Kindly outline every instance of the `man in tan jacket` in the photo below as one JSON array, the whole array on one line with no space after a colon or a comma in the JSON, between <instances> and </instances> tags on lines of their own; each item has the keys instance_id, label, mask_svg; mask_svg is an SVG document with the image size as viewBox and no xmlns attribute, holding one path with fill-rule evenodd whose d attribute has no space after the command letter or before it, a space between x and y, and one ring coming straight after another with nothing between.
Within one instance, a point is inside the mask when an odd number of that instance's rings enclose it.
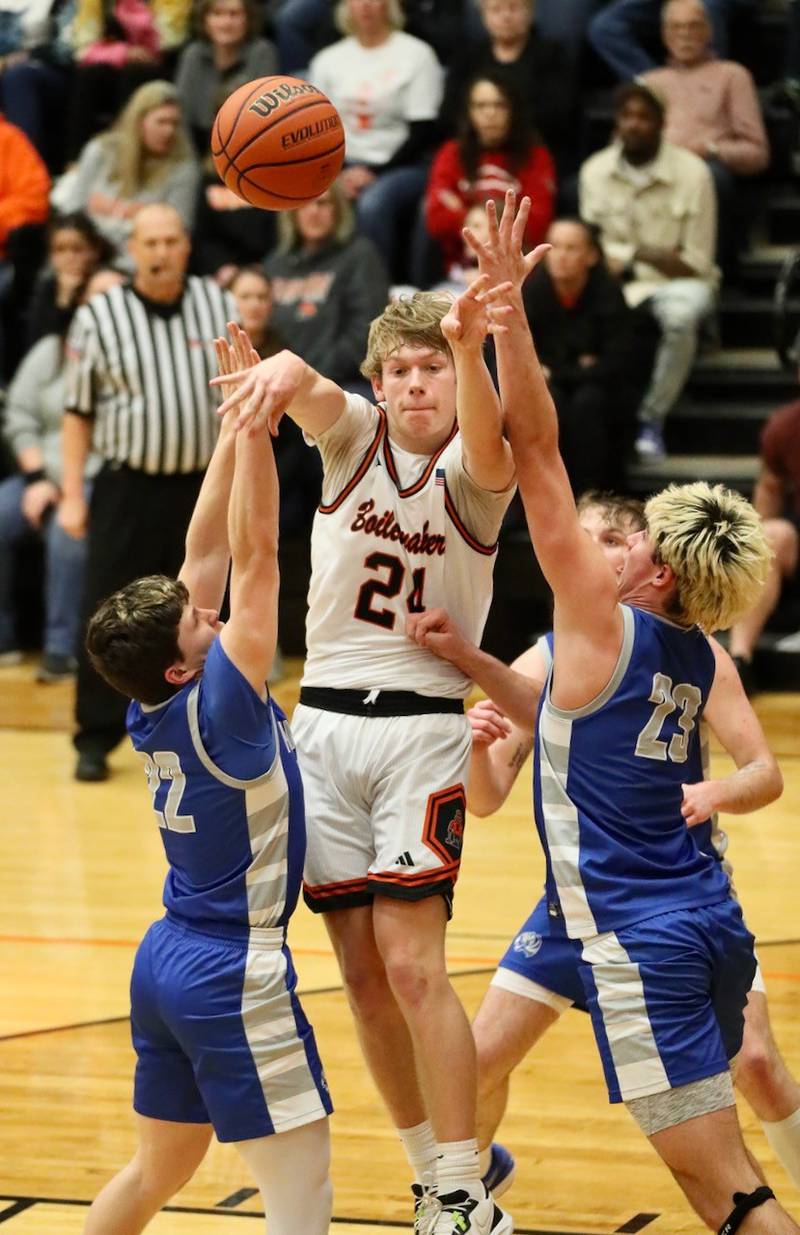
<instances>
[{"instance_id":1,"label":"man in tan jacket","mask_svg":"<svg viewBox=\"0 0 800 1235\"><path fill-rule=\"evenodd\" d=\"M640 424L636 447L641 458L654 459L664 457L663 422L681 393L692 366L700 324L713 310L720 275L715 263L717 212L713 183L708 168L698 156L663 140L664 109L660 99L641 83L627 83L617 91L615 138L611 145L590 157L580 169L580 216L599 228L603 249L611 272L623 281L626 300L631 307L643 306L657 320L661 333L651 380L637 414Z\"/></svg>"}]
</instances>

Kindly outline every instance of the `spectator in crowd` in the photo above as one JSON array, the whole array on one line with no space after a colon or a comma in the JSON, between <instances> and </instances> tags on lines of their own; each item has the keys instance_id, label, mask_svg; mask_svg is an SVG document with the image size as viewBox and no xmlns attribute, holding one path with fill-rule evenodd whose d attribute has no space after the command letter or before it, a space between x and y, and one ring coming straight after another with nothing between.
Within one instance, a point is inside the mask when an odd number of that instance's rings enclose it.
<instances>
[{"instance_id":1,"label":"spectator in crowd","mask_svg":"<svg viewBox=\"0 0 800 1235\"><path fill-rule=\"evenodd\" d=\"M109 265L112 248L85 212L76 211L70 214L53 217L48 228L48 262L37 279L27 312L27 340L29 348L43 336L53 334L65 336L77 305L83 300L89 281L98 270Z\"/></svg>"},{"instance_id":2,"label":"spectator in crowd","mask_svg":"<svg viewBox=\"0 0 800 1235\"><path fill-rule=\"evenodd\" d=\"M203 176L197 200L192 233L192 271L197 274L215 276L222 286L228 287L238 268L258 263L263 259L263 255L274 247L276 239L276 213L251 206L220 182L215 171Z\"/></svg>"},{"instance_id":3,"label":"spectator in crowd","mask_svg":"<svg viewBox=\"0 0 800 1235\"><path fill-rule=\"evenodd\" d=\"M127 245L136 215L147 203L162 202L174 205L188 231L191 227L198 184L198 168L183 126L177 92L173 84L165 81L153 81L141 86L129 100L113 127L89 142L76 167L62 178L53 195L54 205L63 212L85 210L113 247L115 261L124 269L131 269L131 260Z\"/></svg>"},{"instance_id":4,"label":"spectator in crowd","mask_svg":"<svg viewBox=\"0 0 800 1235\"><path fill-rule=\"evenodd\" d=\"M283 0L272 17L282 71L298 73L303 76L314 55L337 38L336 26L331 18L330 0ZM473 0L402 0L406 31L432 46L441 64L448 63L454 49L465 36L472 37L474 27L480 28L480 22L474 16Z\"/></svg>"},{"instance_id":5,"label":"spectator in crowd","mask_svg":"<svg viewBox=\"0 0 800 1235\"><path fill-rule=\"evenodd\" d=\"M69 160L77 159L87 141L110 122L136 90L147 81L171 76L175 54L187 39L192 0L77 0L72 32L76 63L70 94L67 147Z\"/></svg>"},{"instance_id":6,"label":"spectator in crowd","mask_svg":"<svg viewBox=\"0 0 800 1235\"><path fill-rule=\"evenodd\" d=\"M649 71L639 79L663 99L666 105L665 140L692 151L705 160L713 178L717 194L719 226L718 254L724 267L735 256L738 209L737 178L755 175L768 167L769 146L754 82L749 70L734 61L717 59L711 51L712 27L702 0L669 0L662 13L662 37L670 58L667 66Z\"/></svg>"},{"instance_id":7,"label":"spectator in crowd","mask_svg":"<svg viewBox=\"0 0 800 1235\"><path fill-rule=\"evenodd\" d=\"M136 215L129 244L134 268L132 284L115 287L77 310L69 336L64 425L64 470L58 522L70 536L82 537L89 526L88 560L82 610L83 624L102 598L139 576L153 573L176 574L182 560L185 532L217 434L216 395L207 384L216 367L214 337L222 337L236 310L232 299L212 280L185 276L190 242L178 210L168 204L145 205ZM108 776L106 757L124 734L125 701L92 670L81 641L78 654L76 775L79 780L98 781ZM92 491L90 518L84 492L85 465L92 439L103 461Z\"/></svg>"},{"instance_id":8,"label":"spectator in crowd","mask_svg":"<svg viewBox=\"0 0 800 1235\"><path fill-rule=\"evenodd\" d=\"M620 80L625 81L638 77L656 67L655 61L647 49L647 45L656 43L663 0L613 0L602 7L589 24L588 37L595 50ZM712 41L715 52L723 57L727 54L729 22L737 8L753 7L753 0L705 0L705 5L712 28Z\"/></svg>"},{"instance_id":9,"label":"spectator in crowd","mask_svg":"<svg viewBox=\"0 0 800 1235\"><path fill-rule=\"evenodd\" d=\"M39 237L49 212L50 179L45 164L25 134L0 115L0 382L10 377L16 358L19 316L28 299L40 258Z\"/></svg>"},{"instance_id":10,"label":"spectator in crowd","mask_svg":"<svg viewBox=\"0 0 800 1235\"><path fill-rule=\"evenodd\" d=\"M74 7L74 0L17 0L16 4L0 0L0 107L9 121L21 128L52 170L60 170L63 160L63 118L71 77L72 46L70 28Z\"/></svg>"},{"instance_id":11,"label":"spectator in crowd","mask_svg":"<svg viewBox=\"0 0 800 1235\"><path fill-rule=\"evenodd\" d=\"M773 413L763 429L760 442L761 470L754 490L753 503L764 521L764 529L774 555L766 585L755 607L731 629L729 648L748 694L757 690L757 679L753 664L753 656L760 634L778 604L784 584L797 577L800 544L800 398ZM800 652L800 632L780 641L781 650Z\"/></svg>"},{"instance_id":12,"label":"spectator in crowd","mask_svg":"<svg viewBox=\"0 0 800 1235\"><path fill-rule=\"evenodd\" d=\"M345 194L355 203L359 230L374 242L391 272L396 274L400 262L399 228L411 218L427 182L425 160L434 142L436 118L442 98L443 71L429 45L404 32L400 0L344 0L336 7L337 22L346 36L314 57L309 68L309 79L328 95L341 114L345 131L347 163L340 179Z\"/></svg>"},{"instance_id":13,"label":"spectator in crowd","mask_svg":"<svg viewBox=\"0 0 800 1235\"><path fill-rule=\"evenodd\" d=\"M521 99L514 86L501 75L488 71L478 75L469 85L465 97L466 109L459 125L458 139L446 141L435 155L429 176L425 202L425 219L428 232L440 246L446 269L458 261L463 253L462 229L469 206L492 199L503 202L507 188L513 188L520 198L527 194L532 203L525 236L526 246L532 248L543 240L553 216L556 191L555 168L551 155L532 129Z\"/></svg>"},{"instance_id":14,"label":"spectator in crowd","mask_svg":"<svg viewBox=\"0 0 800 1235\"><path fill-rule=\"evenodd\" d=\"M272 325L273 299L271 280L258 265L239 269L229 285L229 290L235 301L238 323L247 334L254 348L263 360L285 348L285 342Z\"/></svg>"},{"instance_id":15,"label":"spectator in crowd","mask_svg":"<svg viewBox=\"0 0 800 1235\"><path fill-rule=\"evenodd\" d=\"M13 597L15 550L22 538L39 532L46 545L43 659L37 676L39 681L50 682L68 677L75 673L79 611L86 555L86 538L67 535L53 516L59 500L62 471L61 433L63 416L65 359L63 333L41 337L23 359L9 389L5 411L4 436L17 464L16 472L0 483L0 664L18 663L21 659ZM87 459L84 482L88 488L98 462L91 454Z\"/></svg>"},{"instance_id":16,"label":"spectator in crowd","mask_svg":"<svg viewBox=\"0 0 800 1235\"><path fill-rule=\"evenodd\" d=\"M569 59L562 46L542 38L534 22L534 0L481 0L480 9L486 36L477 42L465 41L450 61L440 120L443 129L448 135L456 132L465 107L465 86L481 73L500 74L513 85L529 109L531 122L549 148L559 157L569 143L570 120L573 109L573 74Z\"/></svg>"},{"instance_id":17,"label":"spectator in crowd","mask_svg":"<svg viewBox=\"0 0 800 1235\"><path fill-rule=\"evenodd\" d=\"M274 306L272 321L280 336L291 342L292 350L320 373L350 390L354 381L360 384L359 369L364 353L370 323L386 306L389 292L388 278L383 262L369 239L354 233L354 214L339 180L319 197L295 210L281 213L278 221L280 240L278 249L267 257L263 265L272 283Z\"/></svg>"},{"instance_id":18,"label":"spectator in crowd","mask_svg":"<svg viewBox=\"0 0 800 1235\"><path fill-rule=\"evenodd\" d=\"M632 314L619 287L605 267L594 228L579 219L564 218L552 224L546 238L552 249L526 282L523 295L526 313L558 415L561 453L575 494L590 488L612 488L620 483L625 443L630 444L636 407L638 360L642 342L634 333Z\"/></svg>"},{"instance_id":19,"label":"spectator in crowd","mask_svg":"<svg viewBox=\"0 0 800 1235\"><path fill-rule=\"evenodd\" d=\"M278 69L277 51L272 43L259 35L261 16L254 0L201 0L196 9L195 19L198 36L187 45L181 54L175 80L185 123L193 141L198 158L202 161L208 157L211 129L216 112L227 97L239 87L252 80L277 73Z\"/></svg>"},{"instance_id":20,"label":"spectator in crowd","mask_svg":"<svg viewBox=\"0 0 800 1235\"><path fill-rule=\"evenodd\" d=\"M713 310L719 273L714 263L716 239L716 202L710 172L699 156L668 143L663 137L664 109L660 99L640 83L619 86L615 100L616 137L612 144L589 158L580 170L580 216L597 226L610 271L623 282L626 301L653 316L661 329L651 379L638 411L637 453L644 459L656 460L664 456L663 424L666 417L683 390L695 356L700 325Z\"/></svg>"}]
</instances>

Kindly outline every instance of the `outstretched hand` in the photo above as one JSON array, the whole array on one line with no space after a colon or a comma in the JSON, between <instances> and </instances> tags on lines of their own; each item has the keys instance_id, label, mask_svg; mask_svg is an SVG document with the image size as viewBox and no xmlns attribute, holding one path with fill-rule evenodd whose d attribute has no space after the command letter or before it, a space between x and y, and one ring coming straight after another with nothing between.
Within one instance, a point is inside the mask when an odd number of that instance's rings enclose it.
<instances>
[{"instance_id":1,"label":"outstretched hand","mask_svg":"<svg viewBox=\"0 0 800 1235\"><path fill-rule=\"evenodd\" d=\"M517 289L521 288L526 278L549 250L550 246L546 244L540 245L527 254L523 251L523 242L531 204L529 196L523 198L517 210L515 190L509 189L506 194L502 219L498 222L495 202L491 199L486 205L489 236L481 240L468 226L463 229L464 239L478 260L480 274L487 275L492 287L508 281Z\"/></svg>"},{"instance_id":2,"label":"outstretched hand","mask_svg":"<svg viewBox=\"0 0 800 1235\"><path fill-rule=\"evenodd\" d=\"M259 363L260 359L246 332L239 327L237 323L228 323L229 341L221 337L214 340L221 391L224 399L229 398L237 389L232 381L224 381L240 371L248 369Z\"/></svg>"},{"instance_id":3,"label":"outstretched hand","mask_svg":"<svg viewBox=\"0 0 800 1235\"><path fill-rule=\"evenodd\" d=\"M451 347L480 347L488 333L501 333L507 329L499 318L508 307L493 304L511 291L512 283L506 282L490 288L488 274L480 274L454 302L441 322L442 333Z\"/></svg>"},{"instance_id":4,"label":"outstretched hand","mask_svg":"<svg viewBox=\"0 0 800 1235\"><path fill-rule=\"evenodd\" d=\"M236 409L235 430L245 429L252 435L267 427L272 436L276 436L279 422L298 390L307 370L306 363L290 351L283 351L265 360L260 360L254 350L246 333L235 323L228 323L237 367L211 379L210 386L222 386L225 397L218 410L218 415L223 416Z\"/></svg>"}]
</instances>

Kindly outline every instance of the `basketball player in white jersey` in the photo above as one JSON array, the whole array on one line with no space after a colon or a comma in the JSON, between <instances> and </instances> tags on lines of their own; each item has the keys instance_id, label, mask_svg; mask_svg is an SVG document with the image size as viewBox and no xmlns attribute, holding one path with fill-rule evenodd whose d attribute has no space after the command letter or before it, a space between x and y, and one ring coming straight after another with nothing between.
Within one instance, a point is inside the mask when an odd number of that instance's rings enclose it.
<instances>
[{"instance_id":1,"label":"basketball player in white jersey","mask_svg":"<svg viewBox=\"0 0 800 1235\"><path fill-rule=\"evenodd\" d=\"M513 938L499 965L473 1022L478 1061L478 1140L484 1181L499 1198L513 1182L514 1158L502 1144L492 1142L507 1105L511 1073L570 1005L586 1010L574 945L560 932L554 933L544 905L539 903ZM474 729L467 807L475 814L484 818L500 810L533 748L535 712L551 659L549 641L544 637L507 666L463 638L448 621L427 615L417 633L432 649L452 660L492 697L473 706L468 715ZM759 1117L770 1145L794 1184L800 1188L800 1087L786 1066L772 1034L763 978L759 969L748 997L742 1048L736 1060L734 1082ZM589 492L576 503L581 525L603 552L612 568L619 573L628 550L627 538L645 526L642 503L614 495ZM722 858L727 849L726 835L716 824L707 839ZM513 724L506 713L516 715Z\"/></svg>"},{"instance_id":2,"label":"basketball player in white jersey","mask_svg":"<svg viewBox=\"0 0 800 1235\"><path fill-rule=\"evenodd\" d=\"M647 502L647 530L634 535L618 581L580 526L558 443L557 417L523 311L522 284L533 263L520 250L530 199L516 213L514 193L508 193L500 226L489 203L489 237L483 243L467 235L493 285L512 283L497 349L501 397L533 546L554 595L553 663L542 695L537 726L534 809L546 859L547 907L580 946L580 971L611 1101L625 1104L706 1225L727 1235L743 1228L751 1235L797 1235L800 1229L778 1203L741 1139L728 1065L741 1046L745 1000L756 971L753 942L720 864L697 844L690 826L708 819L716 808L743 814L778 797L783 783L774 761L756 754L730 778L703 783L697 724L705 715L724 745L762 747L756 731L741 732L742 712L731 704L744 695L732 661L703 632L728 626L752 601L768 574L770 555L756 511L739 495L700 483L671 487Z\"/></svg>"},{"instance_id":3,"label":"basketball player in white jersey","mask_svg":"<svg viewBox=\"0 0 800 1235\"><path fill-rule=\"evenodd\" d=\"M501 408L481 355L488 321L478 282L455 302L427 292L392 304L372 323L363 374L371 380L378 406L342 390L287 352L236 376L240 389L220 407L254 432L286 411L318 445L324 466L323 498L314 523L305 674L293 723L303 774L310 828L304 894L311 909L325 914L366 1059L405 1147L414 1172L418 1230L505 1235L512 1223L493 1203L481 1181L475 1133L475 1055L468 1021L447 977L443 942L462 850L471 732L462 704L471 682L463 673L407 640L407 614L444 603L478 642L490 604L497 535L514 486L514 470L503 434ZM431 1178L439 1192L435 1202L420 1186Z\"/></svg>"}]
</instances>

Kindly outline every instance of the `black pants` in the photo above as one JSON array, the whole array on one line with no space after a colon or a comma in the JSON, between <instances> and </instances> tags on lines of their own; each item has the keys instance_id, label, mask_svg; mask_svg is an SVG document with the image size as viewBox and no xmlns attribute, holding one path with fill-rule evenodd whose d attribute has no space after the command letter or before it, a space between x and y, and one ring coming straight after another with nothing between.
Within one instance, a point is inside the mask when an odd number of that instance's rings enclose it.
<instances>
[{"instance_id":1,"label":"black pants","mask_svg":"<svg viewBox=\"0 0 800 1235\"><path fill-rule=\"evenodd\" d=\"M175 577L183 561L186 530L199 493L203 472L169 476L152 476L126 468L106 465L95 479L91 503L88 540L88 555L79 646L76 710L77 730L73 740L77 750L104 755L114 748L125 734L125 717L128 701L104 682L91 667L84 646L86 625L101 600L138 577L159 573Z\"/></svg>"},{"instance_id":2,"label":"black pants","mask_svg":"<svg viewBox=\"0 0 800 1235\"><path fill-rule=\"evenodd\" d=\"M614 390L599 382L586 381L578 383L551 383L551 392L557 409L561 452L573 492L577 496L589 489L623 489L625 458L632 441L635 405L627 388L621 382Z\"/></svg>"}]
</instances>

